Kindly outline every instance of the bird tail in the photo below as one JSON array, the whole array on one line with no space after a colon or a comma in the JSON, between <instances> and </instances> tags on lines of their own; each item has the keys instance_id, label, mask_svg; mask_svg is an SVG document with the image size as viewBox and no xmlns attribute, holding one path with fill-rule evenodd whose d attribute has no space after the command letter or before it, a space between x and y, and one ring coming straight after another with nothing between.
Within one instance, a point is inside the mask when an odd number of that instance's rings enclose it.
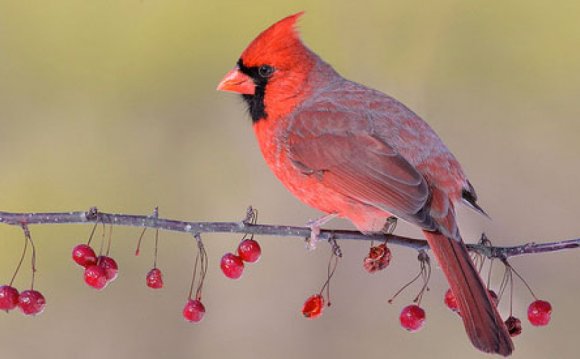
<instances>
[{"instance_id":1,"label":"bird tail","mask_svg":"<svg viewBox=\"0 0 580 359\"><path fill-rule=\"evenodd\" d=\"M470 257L465 244L461 241L450 239L438 232L423 231L433 253L444 273L457 301L459 311L464 323L467 334L475 347L484 352L508 356L514 351L514 346L505 325L500 316L491 298Z\"/></svg>"}]
</instances>

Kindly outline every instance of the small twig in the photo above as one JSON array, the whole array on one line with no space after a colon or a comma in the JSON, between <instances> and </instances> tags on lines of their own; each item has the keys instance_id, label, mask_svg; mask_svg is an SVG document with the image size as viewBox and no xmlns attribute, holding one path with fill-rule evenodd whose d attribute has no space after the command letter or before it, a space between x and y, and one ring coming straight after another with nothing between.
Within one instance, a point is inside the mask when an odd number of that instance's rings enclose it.
<instances>
[{"instance_id":1,"label":"small twig","mask_svg":"<svg viewBox=\"0 0 580 359\"><path fill-rule=\"evenodd\" d=\"M56 213L22 213L0 212L0 223L19 226L23 223L30 225L59 224L76 224L95 223L100 221L112 226L128 226L150 228L168 231L182 232L194 234L199 233L238 233L284 237L291 237L306 238L310 236L311 229L307 227L253 224L246 221L238 222L192 222L158 218L153 216L121 214L112 214L101 212L94 208L87 211ZM481 254L489 258L506 258L525 255L559 251L580 248L580 238L562 241L543 243L531 243L508 247L501 247L478 244L468 244L467 246L470 251ZM344 240L384 241L386 239L391 244L402 246L418 250L425 250L430 248L425 240L389 234L378 233L365 235L357 231L349 230L321 230L318 239L327 241L331 239Z\"/></svg>"}]
</instances>

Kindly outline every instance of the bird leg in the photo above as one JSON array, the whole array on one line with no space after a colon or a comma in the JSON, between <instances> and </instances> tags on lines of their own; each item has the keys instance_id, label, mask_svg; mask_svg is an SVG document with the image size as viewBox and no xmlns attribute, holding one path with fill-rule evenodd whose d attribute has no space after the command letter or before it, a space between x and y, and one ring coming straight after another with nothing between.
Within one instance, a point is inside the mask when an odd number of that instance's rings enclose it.
<instances>
[{"instance_id":1,"label":"bird leg","mask_svg":"<svg viewBox=\"0 0 580 359\"><path fill-rule=\"evenodd\" d=\"M311 231L311 236L306 241L306 247L308 250L312 250L316 249L316 245L319 239L320 231L320 227L339 215L336 213L331 213L317 219L308 221L307 224Z\"/></svg>"}]
</instances>

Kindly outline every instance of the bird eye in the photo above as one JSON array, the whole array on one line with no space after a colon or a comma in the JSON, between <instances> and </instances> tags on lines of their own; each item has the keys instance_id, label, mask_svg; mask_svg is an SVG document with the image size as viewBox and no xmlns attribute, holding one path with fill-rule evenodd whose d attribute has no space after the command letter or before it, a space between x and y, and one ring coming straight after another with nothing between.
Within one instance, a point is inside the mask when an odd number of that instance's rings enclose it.
<instances>
[{"instance_id":1,"label":"bird eye","mask_svg":"<svg viewBox=\"0 0 580 359\"><path fill-rule=\"evenodd\" d=\"M274 72L274 68L268 65L263 65L258 68L258 72L261 77L266 78L271 77Z\"/></svg>"}]
</instances>

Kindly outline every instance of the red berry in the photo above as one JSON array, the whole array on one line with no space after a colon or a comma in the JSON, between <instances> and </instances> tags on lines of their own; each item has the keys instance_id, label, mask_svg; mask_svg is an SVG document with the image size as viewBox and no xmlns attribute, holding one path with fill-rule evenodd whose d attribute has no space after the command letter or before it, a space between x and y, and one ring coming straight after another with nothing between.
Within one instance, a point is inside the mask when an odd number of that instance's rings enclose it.
<instances>
[{"instance_id":1,"label":"red berry","mask_svg":"<svg viewBox=\"0 0 580 359\"><path fill-rule=\"evenodd\" d=\"M447 307L454 312L458 313L459 311L457 300L454 294L451 289L450 287L446 292L445 294L444 301Z\"/></svg>"},{"instance_id":2,"label":"red berry","mask_svg":"<svg viewBox=\"0 0 580 359\"><path fill-rule=\"evenodd\" d=\"M96 265L92 265L85 268L84 279L85 283L94 288L100 290L106 286L108 282L105 269L103 267Z\"/></svg>"},{"instance_id":3,"label":"red berry","mask_svg":"<svg viewBox=\"0 0 580 359\"><path fill-rule=\"evenodd\" d=\"M406 307L401 311L400 318L400 323L403 328L410 332L415 332L421 329L425 322L426 315L424 310L417 305L413 304Z\"/></svg>"},{"instance_id":4,"label":"red berry","mask_svg":"<svg viewBox=\"0 0 580 359\"><path fill-rule=\"evenodd\" d=\"M324 306L324 299L321 294L316 294L309 297L305 302L303 306L302 312L304 317L312 319L319 317L322 314Z\"/></svg>"},{"instance_id":5,"label":"red berry","mask_svg":"<svg viewBox=\"0 0 580 359\"><path fill-rule=\"evenodd\" d=\"M238 254L241 259L246 262L253 263L258 261L261 255L261 250L260 246L257 241L251 239L248 239L241 241L238 247Z\"/></svg>"},{"instance_id":6,"label":"red berry","mask_svg":"<svg viewBox=\"0 0 580 359\"><path fill-rule=\"evenodd\" d=\"M220 264L222 271L226 277L233 279L237 279L241 277L244 269L244 264L241 258L231 253L226 253L222 258Z\"/></svg>"},{"instance_id":7,"label":"red berry","mask_svg":"<svg viewBox=\"0 0 580 359\"><path fill-rule=\"evenodd\" d=\"M369 255L365 258L363 262L363 266L365 270L370 273L374 273L385 268L389 265L392 255L390 250L384 243L370 248Z\"/></svg>"},{"instance_id":8,"label":"red berry","mask_svg":"<svg viewBox=\"0 0 580 359\"><path fill-rule=\"evenodd\" d=\"M22 313L26 315L35 315L39 314L44 310L46 302L44 296L39 292L35 290L26 290L21 293L18 301L18 305Z\"/></svg>"},{"instance_id":9,"label":"red berry","mask_svg":"<svg viewBox=\"0 0 580 359\"><path fill-rule=\"evenodd\" d=\"M105 270L106 276L107 281L110 282L114 281L117 278L118 274L118 266L116 262L113 258L106 256L99 256L97 259L98 266L102 267Z\"/></svg>"},{"instance_id":10,"label":"red berry","mask_svg":"<svg viewBox=\"0 0 580 359\"><path fill-rule=\"evenodd\" d=\"M537 300L532 302L528 308L528 319L531 324L535 326L545 326L550 322L552 309L551 305L549 302L541 300Z\"/></svg>"},{"instance_id":11,"label":"red berry","mask_svg":"<svg viewBox=\"0 0 580 359\"><path fill-rule=\"evenodd\" d=\"M4 310L7 312L13 309L18 305L19 295L18 290L11 286L7 285L2 285L0 288L0 310Z\"/></svg>"},{"instance_id":12,"label":"red berry","mask_svg":"<svg viewBox=\"0 0 580 359\"><path fill-rule=\"evenodd\" d=\"M97 264L97 258L95 253L93 249L89 245L85 244L79 244L73 248L72 255L73 260L78 264L86 268L87 266Z\"/></svg>"},{"instance_id":13,"label":"red berry","mask_svg":"<svg viewBox=\"0 0 580 359\"><path fill-rule=\"evenodd\" d=\"M201 301L196 299L196 300L189 299L186 304L183 310L183 316L185 320L191 322L196 323L200 322L203 318L205 314L205 308Z\"/></svg>"},{"instance_id":14,"label":"red berry","mask_svg":"<svg viewBox=\"0 0 580 359\"><path fill-rule=\"evenodd\" d=\"M152 268L148 273L146 277L146 282L148 287L155 289L159 289L163 287L164 282L163 284L162 272L157 268Z\"/></svg>"},{"instance_id":15,"label":"red berry","mask_svg":"<svg viewBox=\"0 0 580 359\"><path fill-rule=\"evenodd\" d=\"M510 316L505 322L506 327L511 337L514 337L519 335L522 331L521 321L517 318L512 316Z\"/></svg>"},{"instance_id":16,"label":"red berry","mask_svg":"<svg viewBox=\"0 0 580 359\"><path fill-rule=\"evenodd\" d=\"M499 303L499 299L497 295L494 290L489 289L488 292L492 300L492 301L495 305L497 307Z\"/></svg>"}]
</instances>

